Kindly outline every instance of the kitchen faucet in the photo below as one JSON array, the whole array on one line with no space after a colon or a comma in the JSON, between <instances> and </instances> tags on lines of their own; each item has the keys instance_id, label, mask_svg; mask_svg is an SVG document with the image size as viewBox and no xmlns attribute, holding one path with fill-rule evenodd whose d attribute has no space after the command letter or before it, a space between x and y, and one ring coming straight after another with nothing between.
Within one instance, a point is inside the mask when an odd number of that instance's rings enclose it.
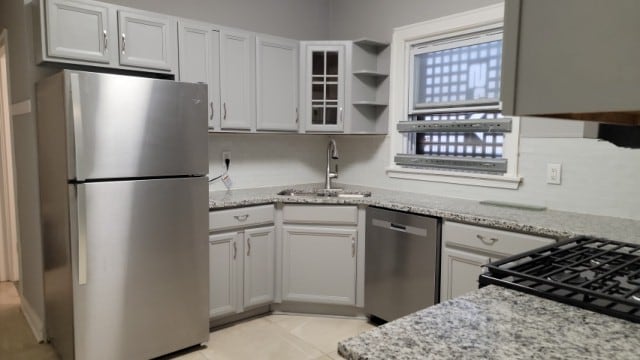
<instances>
[{"instance_id":1,"label":"kitchen faucet","mask_svg":"<svg viewBox=\"0 0 640 360\"><path fill-rule=\"evenodd\" d=\"M338 166L339 165L335 164L335 172L331 172L330 166L331 158L335 159L339 158L337 147L334 139L330 139L327 149L327 159L326 170L325 185L324 190L332 190L331 185L331 179L338 177Z\"/></svg>"}]
</instances>

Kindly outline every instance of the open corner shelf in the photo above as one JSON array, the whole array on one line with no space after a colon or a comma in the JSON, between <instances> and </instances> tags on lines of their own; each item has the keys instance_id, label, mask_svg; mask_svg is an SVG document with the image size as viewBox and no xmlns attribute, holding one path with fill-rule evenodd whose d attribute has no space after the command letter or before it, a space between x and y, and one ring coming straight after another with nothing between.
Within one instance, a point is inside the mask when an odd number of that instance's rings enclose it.
<instances>
[{"instance_id":1,"label":"open corner shelf","mask_svg":"<svg viewBox=\"0 0 640 360\"><path fill-rule=\"evenodd\" d=\"M360 38L353 41L354 44L360 46L370 47L375 48L378 52L383 50L390 45L388 44L390 43L382 42L378 41L367 38Z\"/></svg>"},{"instance_id":2,"label":"open corner shelf","mask_svg":"<svg viewBox=\"0 0 640 360\"><path fill-rule=\"evenodd\" d=\"M353 101L352 104L356 106L366 106L385 107L389 105L386 103L376 101L360 100L358 101Z\"/></svg>"},{"instance_id":3,"label":"open corner shelf","mask_svg":"<svg viewBox=\"0 0 640 360\"><path fill-rule=\"evenodd\" d=\"M387 77L390 75L389 74L376 71L372 70L368 70L362 69L363 70L359 70L353 71L353 74L357 76L365 77L369 77L382 79Z\"/></svg>"}]
</instances>

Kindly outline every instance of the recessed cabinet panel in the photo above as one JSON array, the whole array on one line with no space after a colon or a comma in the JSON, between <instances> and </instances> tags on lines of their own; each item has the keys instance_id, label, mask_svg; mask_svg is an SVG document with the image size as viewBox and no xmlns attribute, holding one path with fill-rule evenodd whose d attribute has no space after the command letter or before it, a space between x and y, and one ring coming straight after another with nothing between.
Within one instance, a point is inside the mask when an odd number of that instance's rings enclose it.
<instances>
[{"instance_id":1,"label":"recessed cabinet panel","mask_svg":"<svg viewBox=\"0 0 640 360\"><path fill-rule=\"evenodd\" d=\"M254 122L254 102L253 98L254 88L254 37L251 33L234 30L225 29L220 32L220 63L222 112L221 129L231 129L250 130Z\"/></svg>"},{"instance_id":2,"label":"recessed cabinet panel","mask_svg":"<svg viewBox=\"0 0 640 360\"><path fill-rule=\"evenodd\" d=\"M109 8L106 4L102 5L63 0L48 0L46 4L47 38L47 56L103 63L110 63L109 39L115 39L109 27Z\"/></svg>"},{"instance_id":3,"label":"recessed cabinet panel","mask_svg":"<svg viewBox=\"0 0 640 360\"><path fill-rule=\"evenodd\" d=\"M478 278L482 271L482 266L490 262L490 258L486 256L476 254L469 252L447 248L443 248L441 280L441 302L457 297L471 291L478 289Z\"/></svg>"},{"instance_id":4,"label":"recessed cabinet panel","mask_svg":"<svg viewBox=\"0 0 640 360\"><path fill-rule=\"evenodd\" d=\"M243 234L234 232L212 235L209 236L209 260L210 296L209 300L210 316L213 318L236 313L238 309L237 292L237 265L239 245Z\"/></svg>"},{"instance_id":5,"label":"recessed cabinet panel","mask_svg":"<svg viewBox=\"0 0 640 360\"><path fill-rule=\"evenodd\" d=\"M307 226L283 226L283 266L282 275L283 299L287 301L305 302L346 305L355 305L357 233L356 229L341 229Z\"/></svg>"},{"instance_id":6,"label":"recessed cabinet panel","mask_svg":"<svg viewBox=\"0 0 640 360\"><path fill-rule=\"evenodd\" d=\"M172 61L170 48L175 48L176 21L170 17L153 14L124 11L118 11L118 15L120 64L129 66L151 68L165 70L172 70Z\"/></svg>"},{"instance_id":7,"label":"recessed cabinet panel","mask_svg":"<svg viewBox=\"0 0 640 360\"><path fill-rule=\"evenodd\" d=\"M244 305L245 309L251 307L272 303L275 297L275 227L270 227L245 230L244 265Z\"/></svg>"},{"instance_id":8,"label":"recessed cabinet panel","mask_svg":"<svg viewBox=\"0 0 640 360\"><path fill-rule=\"evenodd\" d=\"M256 40L256 52L257 70L256 76L257 96L257 130L297 130L299 121L298 100L298 65L299 61L298 52L299 43L296 41L259 35Z\"/></svg>"},{"instance_id":9,"label":"recessed cabinet panel","mask_svg":"<svg viewBox=\"0 0 640 360\"><path fill-rule=\"evenodd\" d=\"M180 62L179 67L180 81L198 83L206 83L208 86L208 125L209 129L214 129L219 120L220 109L219 104L219 61L218 57L219 37L219 32L212 29L211 25L181 20L179 24L179 56Z\"/></svg>"}]
</instances>

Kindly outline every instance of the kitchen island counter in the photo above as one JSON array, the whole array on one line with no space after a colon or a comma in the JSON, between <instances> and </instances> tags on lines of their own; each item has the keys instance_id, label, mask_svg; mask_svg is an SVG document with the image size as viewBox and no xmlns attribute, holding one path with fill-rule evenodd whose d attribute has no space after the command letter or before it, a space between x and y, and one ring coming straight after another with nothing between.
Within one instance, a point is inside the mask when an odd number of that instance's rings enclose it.
<instances>
[{"instance_id":1,"label":"kitchen island counter","mask_svg":"<svg viewBox=\"0 0 640 360\"><path fill-rule=\"evenodd\" d=\"M371 197L357 198L290 196L276 195L280 190L287 189L307 190L322 187L322 184L304 184L306 185L270 187L209 192L209 210L274 203L339 204L348 204L376 206L394 210L439 217L446 220L559 239L564 239L579 235L600 237L627 242L640 243L640 221L636 220L552 210L537 211L486 205L482 204L477 201L351 185L335 184L338 186L353 191L371 191Z\"/></svg>"},{"instance_id":2,"label":"kitchen island counter","mask_svg":"<svg viewBox=\"0 0 640 360\"><path fill-rule=\"evenodd\" d=\"M338 354L349 360L396 359L400 360L435 359L624 359L637 359L640 346L640 324L604 315L509 289L490 285L462 296L411 314L339 343Z\"/></svg>"}]
</instances>

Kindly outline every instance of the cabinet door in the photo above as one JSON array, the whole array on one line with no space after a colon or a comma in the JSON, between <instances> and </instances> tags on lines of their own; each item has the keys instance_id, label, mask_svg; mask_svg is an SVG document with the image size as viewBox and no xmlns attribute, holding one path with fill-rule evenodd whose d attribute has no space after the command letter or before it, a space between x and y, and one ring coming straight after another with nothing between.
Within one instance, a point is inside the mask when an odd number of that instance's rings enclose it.
<instances>
[{"instance_id":1,"label":"cabinet door","mask_svg":"<svg viewBox=\"0 0 640 360\"><path fill-rule=\"evenodd\" d=\"M322 46L309 44L306 48L306 79L305 83L306 121L306 130L315 131L344 131L344 107L345 47L341 45Z\"/></svg>"},{"instance_id":2,"label":"cabinet door","mask_svg":"<svg viewBox=\"0 0 640 360\"><path fill-rule=\"evenodd\" d=\"M214 123L218 120L219 114L219 82L215 80L218 76L217 72L219 71L217 59L214 59L214 54L218 56L218 50L214 50L214 46L219 46L218 42L219 32L213 31L210 25L184 21L179 21L179 67L180 81L196 83L204 83L208 85L208 121L210 129L214 128Z\"/></svg>"},{"instance_id":3,"label":"cabinet door","mask_svg":"<svg viewBox=\"0 0 640 360\"><path fill-rule=\"evenodd\" d=\"M210 261L209 278L210 284L209 307L210 311L209 313L212 318L236 313L239 309L237 296L239 278L237 268L239 252L239 245L242 241L242 233L232 232L209 236L209 253Z\"/></svg>"},{"instance_id":4,"label":"cabinet door","mask_svg":"<svg viewBox=\"0 0 640 360\"><path fill-rule=\"evenodd\" d=\"M121 10L118 13L118 24L120 40L120 65L148 68L172 71L173 59L177 53L176 35L177 31L176 26L176 20L171 17L158 14L125 11Z\"/></svg>"},{"instance_id":5,"label":"cabinet door","mask_svg":"<svg viewBox=\"0 0 640 360\"><path fill-rule=\"evenodd\" d=\"M88 3L66 0L47 0L46 4L47 56L101 63L110 63L110 36L115 39L109 28L110 12L107 4L97 3Z\"/></svg>"},{"instance_id":6,"label":"cabinet door","mask_svg":"<svg viewBox=\"0 0 640 360\"><path fill-rule=\"evenodd\" d=\"M222 112L221 129L233 129L250 130L254 122L255 110L253 96L254 92L253 87L255 74L254 63L254 37L251 33L225 29L220 31L220 73Z\"/></svg>"},{"instance_id":7,"label":"cabinet door","mask_svg":"<svg viewBox=\"0 0 640 360\"><path fill-rule=\"evenodd\" d=\"M289 301L347 305L355 305L357 230L352 229L305 226L283 226L283 268L282 273L283 299Z\"/></svg>"},{"instance_id":8,"label":"cabinet door","mask_svg":"<svg viewBox=\"0 0 640 360\"><path fill-rule=\"evenodd\" d=\"M298 102L298 51L299 43L293 40L283 39L260 35L256 39L256 53L257 121L257 130L297 130L299 121Z\"/></svg>"},{"instance_id":9,"label":"cabinet door","mask_svg":"<svg viewBox=\"0 0 640 360\"><path fill-rule=\"evenodd\" d=\"M465 251L443 247L442 254L441 285L441 291L440 298L441 302L451 299L471 291L478 289L478 278L482 271L481 266L489 263L491 259L489 257Z\"/></svg>"},{"instance_id":10,"label":"cabinet door","mask_svg":"<svg viewBox=\"0 0 640 360\"><path fill-rule=\"evenodd\" d=\"M275 228L272 226L269 227L245 230L244 275L244 305L245 309L255 306L272 303L274 299L275 293Z\"/></svg>"}]
</instances>

